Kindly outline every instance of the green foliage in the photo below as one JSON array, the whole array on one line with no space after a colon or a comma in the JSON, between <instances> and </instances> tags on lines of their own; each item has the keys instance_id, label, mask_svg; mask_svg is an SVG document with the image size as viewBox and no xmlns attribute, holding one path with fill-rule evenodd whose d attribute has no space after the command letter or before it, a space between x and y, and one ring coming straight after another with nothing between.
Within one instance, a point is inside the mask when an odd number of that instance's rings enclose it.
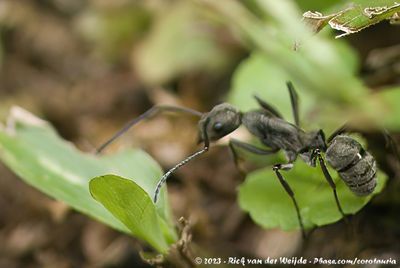
<instances>
[{"instance_id":1,"label":"green foliage","mask_svg":"<svg viewBox=\"0 0 400 268\"><path fill-rule=\"evenodd\" d=\"M250 215L255 222L266 228L274 228L278 227L284 230L298 229L299 225L294 206L292 201L279 182L271 167L253 172L248 175L245 182L239 188L239 203L241 208L250 213ZM296 199L299 205L305 228L309 228L329 224L338 221L341 217L335 202L332 190L319 167L313 168L299 160L295 164L294 168L287 172L283 171L283 175L295 193ZM330 172L337 186L338 195L345 214L353 214L360 210L374 195L380 192L383 188L387 179L383 172L378 172L378 184L373 194L366 197L358 197L351 192L334 170L330 169Z\"/></svg>"},{"instance_id":2,"label":"green foliage","mask_svg":"<svg viewBox=\"0 0 400 268\"><path fill-rule=\"evenodd\" d=\"M153 202L148 193L141 188L141 187L131 180L122 178L115 175L105 175L94 178L90 182L90 191L94 199L103 204L105 208L109 211L118 219L128 227L132 234L142 239L155 247L159 251L165 253L168 248L168 243L173 243L176 237L172 230L168 230L168 225L163 218L159 215ZM162 228L167 228L163 231L168 231L163 234Z\"/></svg>"},{"instance_id":3,"label":"green foliage","mask_svg":"<svg viewBox=\"0 0 400 268\"><path fill-rule=\"evenodd\" d=\"M252 14L238 2L232 1L222 3L218 1L204 0L207 5L220 15L221 19L225 21L233 30L238 33L274 67L283 71L284 81L290 79L294 81L298 89L309 91L318 102L320 108L314 112L314 116L321 114L321 120L329 126L339 126L345 121L351 122L361 128L370 128L382 127L382 118L391 117L398 117L397 110L390 102L381 102L379 98L370 98L370 92L356 76L345 65L347 55L336 49L336 40L322 35L312 35L301 21L297 7L290 1L254 0L260 11L264 15L262 20ZM400 129L400 121L390 120L394 125L383 125L389 129ZM297 43L297 51L293 50Z\"/></svg>"},{"instance_id":4,"label":"green foliage","mask_svg":"<svg viewBox=\"0 0 400 268\"><path fill-rule=\"evenodd\" d=\"M136 178L129 188L140 195L145 203L144 197L152 194L158 179L162 174L160 167L145 153L139 150L128 150L115 155L97 157L91 154L82 153L70 144L60 138L49 124L19 108L14 108L9 118L7 127L0 128L0 159L24 181L54 198L63 201L75 209L96 219L118 230L128 233L133 230L131 224L124 219L120 221L116 218L91 197L88 187L89 178L111 173L130 178ZM155 248L161 252L165 252L167 243L173 242L175 235L171 222L170 213L165 192L161 192L161 197L157 205L157 216L163 227L163 235L165 239L155 241L155 236L160 234L148 235L142 229L132 233L138 237L144 239ZM129 212L129 217L147 218L154 214L153 209L144 210L139 206L137 211L133 210ZM100 197L96 191L95 196L102 201L105 195L102 191ZM99 188L104 181L100 179ZM113 186L116 188L121 184Z\"/></svg>"}]
</instances>

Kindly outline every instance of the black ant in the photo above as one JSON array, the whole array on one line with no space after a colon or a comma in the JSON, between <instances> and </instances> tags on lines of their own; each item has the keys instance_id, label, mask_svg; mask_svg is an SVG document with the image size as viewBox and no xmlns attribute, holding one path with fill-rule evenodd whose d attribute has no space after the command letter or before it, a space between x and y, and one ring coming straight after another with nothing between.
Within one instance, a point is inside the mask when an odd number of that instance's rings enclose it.
<instances>
[{"instance_id":1,"label":"black ant","mask_svg":"<svg viewBox=\"0 0 400 268\"><path fill-rule=\"evenodd\" d=\"M164 174L157 184L154 195L154 202L156 202L161 188L168 178L173 172L193 159L209 150L210 142L216 141L234 131L242 124L268 148L262 148L234 139L230 139L229 146L233 154L236 166L238 166L238 160L237 147L258 155L268 155L277 153L281 149L286 155L287 163L277 163L272 168L277 178L293 202L303 237L306 236L304 226L294 192L283 176L280 170L289 171L298 156L310 166L315 168L317 160L328 183L332 189L338 210L345 217L337 193L335 184L326 166L322 153L324 153L326 160L332 168L336 170L352 192L359 196L370 195L374 190L377 183L376 176L377 168L375 159L370 153L364 150L360 143L351 137L343 134L347 130L343 127L337 130L327 140L322 130L307 132L300 128L299 119L298 96L291 82L287 82L287 87L289 91L294 120L294 124L288 122L268 103L256 96L255 99L262 108L243 113L229 103L223 103L216 106L208 113L201 113L192 109L169 106L155 106L137 118L131 121L108 141L99 148L98 152L102 151L105 147L141 120L152 116L161 111L178 112L185 113L200 117L198 125L199 131L199 140L204 143L204 147L179 163Z\"/></svg>"}]
</instances>

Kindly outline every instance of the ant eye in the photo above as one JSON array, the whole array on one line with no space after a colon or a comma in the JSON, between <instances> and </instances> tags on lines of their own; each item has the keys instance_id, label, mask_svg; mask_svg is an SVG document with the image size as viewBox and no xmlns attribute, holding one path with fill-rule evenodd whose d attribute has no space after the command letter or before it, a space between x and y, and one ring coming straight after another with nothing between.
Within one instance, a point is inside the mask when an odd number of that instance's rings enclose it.
<instances>
[{"instance_id":1,"label":"ant eye","mask_svg":"<svg viewBox=\"0 0 400 268\"><path fill-rule=\"evenodd\" d=\"M215 131L219 131L222 130L223 126L224 125L220 122L216 122L213 126L213 128Z\"/></svg>"}]
</instances>

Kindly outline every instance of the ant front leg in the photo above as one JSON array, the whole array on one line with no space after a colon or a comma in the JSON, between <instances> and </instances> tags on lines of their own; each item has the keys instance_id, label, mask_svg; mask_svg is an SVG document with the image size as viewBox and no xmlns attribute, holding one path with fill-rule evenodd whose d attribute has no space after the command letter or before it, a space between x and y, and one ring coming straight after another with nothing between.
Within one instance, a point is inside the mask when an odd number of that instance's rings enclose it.
<instances>
[{"instance_id":1,"label":"ant front leg","mask_svg":"<svg viewBox=\"0 0 400 268\"><path fill-rule=\"evenodd\" d=\"M229 147L232 153L234 160L235 165L242 174L246 174L246 173L241 167L240 169L239 160L240 158L238 153L237 148L239 148L251 153L258 155L268 155L273 154L279 151L279 149L265 149L259 148L251 144L246 143L235 139L230 139L229 143Z\"/></svg>"},{"instance_id":2,"label":"ant front leg","mask_svg":"<svg viewBox=\"0 0 400 268\"><path fill-rule=\"evenodd\" d=\"M313 152L313 158L317 157L318 159L325 178L328 182L333 191L335 200L337 206L339 211L346 222L347 220L346 216L340 204L337 193L336 186L328 170L324 160L319 149L315 149Z\"/></svg>"},{"instance_id":3,"label":"ant front leg","mask_svg":"<svg viewBox=\"0 0 400 268\"><path fill-rule=\"evenodd\" d=\"M284 188L291 198L295 207L299 223L302 233L303 238L306 238L306 235L298 204L294 196L294 193L290 186L284 178L280 172L280 170L290 170L293 166L292 162L287 164L278 164L273 166L273 170L276 174L280 182ZM268 150L259 148L253 145L246 143L240 141L235 139L230 139L229 146L233 154L234 158L235 164L242 173L242 171L238 164L238 156L236 148L240 148L252 153L259 155L266 155L273 154L279 151L279 149L272 149Z\"/></svg>"},{"instance_id":4,"label":"ant front leg","mask_svg":"<svg viewBox=\"0 0 400 268\"><path fill-rule=\"evenodd\" d=\"M99 147L96 151L97 155L98 154L114 141L122 135L132 127L144 119L150 118L161 112L167 112L184 113L200 117L202 116L202 113L189 108L172 106L163 105L159 105L151 108L144 113L130 121L116 133L107 141Z\"/></svg>"},{"instance_id":5,"label":"ant front leg","mask_svg":"<svg viewBox=\"0 0 400 268\"><path fill-rule=\"evenodd\" d=\"M299 207L297 202L295 198L295 195L293 191L288 183L280 172L280 170L286 170L284 171L290 170L293 166L292 162L287 164L277 164L273 166L273 170L279 180L279 181L285 190L292 200L296 211L303 238L304 239L306 238L306 234Z\"/></svg>"},{"instance_id":6,"label":"ant front leg","mask_svg":"<svg viewBox=\"0 0 400 268\"><path fill-rule=\"evenodd\" d=\"M154 193L153 202L157 204L158 197L160 193L161 189L161 188L166 182L169 176L176 171L176 170L185 165L192 160L202 154L208 151L210 147L210 141L206 130L210 120L211 119L207 118L202 128L204 135L204 146L201 150L194 153L183 160L168 171L164 174L158 182L155 189Z\"/></svg>"}]
</instances>

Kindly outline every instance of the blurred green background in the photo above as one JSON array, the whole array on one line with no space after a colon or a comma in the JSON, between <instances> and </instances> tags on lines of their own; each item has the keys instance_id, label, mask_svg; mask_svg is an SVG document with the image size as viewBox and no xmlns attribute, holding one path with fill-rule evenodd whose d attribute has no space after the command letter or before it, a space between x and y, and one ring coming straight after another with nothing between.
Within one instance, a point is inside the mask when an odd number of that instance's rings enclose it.
<instances>
[{"instance_id":1,"label":"blurred green background","mask_svg":"<svg viewBox=\"0 0 400 268\"><path fill-rule=\"evenodd\" d=\"M248 214L238 207L238 187L244 180L234 166L224 141L215 146L206 155L182 168L169 182L169 199L175 222L181 216L191 219L197 256L242 256L262 258L297 255L306 257L343 258L392 258L400 260L400 216L398 209L400 202L399 164L380 133L383 127L388 129L396 141L400 127L400 28L385 21L343 38L334 39L339 33L328 28L315 35L310 34L301 21L301 14L311 9L330 14L346 7L351 1L269 1L153 0L145 1L123 0L110 1L100 0L1 0L0 8L0 121L5 123L11 106L18 105L51 123L63 138L74 143L80 150L91 153L125 123L158 103L183 106L206 112L219 102L227 101L246 111L257 106L252 95L257 94L275 106L288 120L292 121L289 97L285 87L287 79L294 82L300 98L301 124L307 130L323 128L328 134L346 122L362 132L368 148L376 156L381 170L388 175L387 186L361 212L351 217L349 226L341 222L314 230L307 244L303 243L297 231L285 232L278 229L266 230L255 224ZM70 209L66 204L48 197L19 180L7 166L0 163L0 267L147 267L137 253L148 245L119 233ZM164 169L169 168L196 149L196 121L188 117L160 116L141 124L107 149L110 154L124 148L138 147L149 153ZM249 169L270 164L272 159L256 159L248 162ZM251 185L240 186L241 207L245 208L243 197ZM388 1L353 1L373 5L385 5ZM239 131L235 137L251 141L247 133ZM301 165L299 174L313 172ZM44 138L40 146L47 148L50 143ZM249 177L261 177L259 171Z\"/></svg>"}]
</instances>

